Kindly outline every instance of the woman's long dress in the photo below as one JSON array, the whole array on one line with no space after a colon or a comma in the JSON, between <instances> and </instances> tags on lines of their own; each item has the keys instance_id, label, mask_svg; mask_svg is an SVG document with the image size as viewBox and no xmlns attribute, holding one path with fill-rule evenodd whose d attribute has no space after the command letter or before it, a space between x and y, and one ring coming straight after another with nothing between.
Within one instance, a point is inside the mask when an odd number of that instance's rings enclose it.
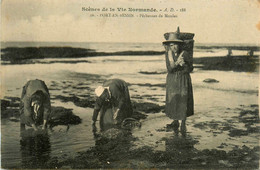
<instances>
[{"instance_id":1,"label":"woman's long dress","mask_svg":"<svg viewBox=\"0 0 260 170\"><path fill-rule=\"evenodd\" d=\"M176 56L168 56L168 53L166 53L166 65L168 73L167 75L166 86L166 107L165 111L167 116L172 119L177 120L185 120L187 116L188 117L194 114L193 92L191 80L190 73L193 69L192 55L190 55L187 51L183 51L183 52ZM178 57L180 57L181 55L184 59L185 63L183 66L177 65L170 65L170 60L172 60L176 62ZM172 59L168 60L170 59L167 57L172 57Z\"/></svg>"}]
</instances>

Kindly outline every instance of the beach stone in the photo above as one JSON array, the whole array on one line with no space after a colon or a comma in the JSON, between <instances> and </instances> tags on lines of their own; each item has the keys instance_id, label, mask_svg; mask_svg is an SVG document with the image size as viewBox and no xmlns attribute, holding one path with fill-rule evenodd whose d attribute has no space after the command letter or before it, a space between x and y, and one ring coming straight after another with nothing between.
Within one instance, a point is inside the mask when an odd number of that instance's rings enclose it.
<instances>
[{"instance_id":1,"label":"beach stone","mask_svg":"<svg viewBox=\"0 0 260 170\"><path fill-rule=\"evenodd\" d=\"M219 81L215 79L210 78L206 78L208 79L203 80L203 82L208 83L218 83Z\"/></svg>"}]
</instances>

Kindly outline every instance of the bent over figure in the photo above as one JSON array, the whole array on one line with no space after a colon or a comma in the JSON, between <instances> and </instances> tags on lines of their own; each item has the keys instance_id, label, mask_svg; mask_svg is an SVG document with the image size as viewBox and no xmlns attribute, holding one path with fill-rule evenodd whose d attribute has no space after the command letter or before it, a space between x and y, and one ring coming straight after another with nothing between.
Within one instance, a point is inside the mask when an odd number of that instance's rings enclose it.
<instances>
[{"instance_id":1,"label":"bent over figure","mask_svg":"<svg viewBox=\"0 0 260 170\"><path fill-rule=\"evenodd\" d=\"M96 88L95 92L98 98L96 99L95 106L92 119L94 124L96 123L97 117L100 111L100 123L101 129L105 127L109 127L111 125L116 124L120 124L124 119L132 116L133 112L127 83L123 80L119 79L112 79L104 82L103 85Z\"/></svg>"},{"instance_id":2,"label":"bent over figure","mask_svg":"<svg viewBox=\"0 0 260 170\"><path fill-rule=\"evenodd\" d=\"M48 89L44 81L36 79L37 80L31 80L27 82L23 88L21 97L20 106L20 121L21 131L25 129L25 125L32 127L35 131L39 125L43 125L41 129L45 129L47 126L48 119L51 112L50 96L49 93Z\"/></svg>"}]
</instances>

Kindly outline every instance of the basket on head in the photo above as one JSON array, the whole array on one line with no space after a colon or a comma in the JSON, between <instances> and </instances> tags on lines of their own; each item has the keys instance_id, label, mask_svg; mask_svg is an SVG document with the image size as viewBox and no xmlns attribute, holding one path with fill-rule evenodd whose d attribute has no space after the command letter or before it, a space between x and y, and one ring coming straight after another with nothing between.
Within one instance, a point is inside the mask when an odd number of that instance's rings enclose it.
<instances>
[{"instance_id":1,"label":"basket on head","mask_svg":"<svg viewBox=\"0 0 260 170\"><path fill-rule=\"evenodd\" d=\"M176 32L168 32L164 34L164 39L165 37L166 41L163 41L162 44L164 45L168 45L170 43L177 43L181 44L181 45L184 51L185 50L186 50L190 52L193 52L194 42L193 37L194 39L195 34L194 33L180 32L180 31L179 27L178 27Z\"/></svg>"},{"instance_id":2,"label":"basket on head","mask_svg":"<svg viewBox=\"0 0 260 170\"><path fill-rule=\"evenodd\" d=\"M191 33L181 32L180 31L179 27L178 27L176 32L168 32L164 34L164 38L167 40L163 42L163 44L167 44L173 42L175 42L184 43L185 40L193 40L193 38L195 34Z\"/></svg>"}]
</instances>

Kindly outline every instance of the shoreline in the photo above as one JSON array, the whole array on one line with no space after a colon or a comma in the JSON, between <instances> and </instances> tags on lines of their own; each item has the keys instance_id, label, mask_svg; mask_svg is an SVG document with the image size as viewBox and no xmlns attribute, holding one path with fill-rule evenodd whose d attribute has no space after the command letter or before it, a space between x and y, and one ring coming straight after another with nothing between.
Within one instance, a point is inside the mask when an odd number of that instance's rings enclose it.
<instances>
[{"instance_id":1,"label":"shoreline","mask_svg":"<svg viewBox=\"0 0 260 170\"><path fill-rule=\"evenodd\" d=\"M93 57L120 56L155 56L162 55L166 52L162 51L129 51L107 52L98 52L92 49L81 48L67 47L25 47L21 48L17 47L9 47L2 49L1 62L2 65L17 64L45 64L62 63L66 64L87 63L92 63L86 59ZM228 46L224 47L220 46L198 46L197 49L218 49L220 48L230 50L243 50L252 51L252 53L245 55L216 56L212 57L199 57L193 58L193 64L202 65L200 66L195 66L195 68L200 68L204 70L215 70L226 71L249 72L258 72L259 56L253 54L253 51L260 51L259 47L254 46L250 47L237 46ZM49 59L60 59L56 61L43 61L48 58ZM81 59L70 61L64 59L66 59Z\"/></svg>"}]
</instances>

